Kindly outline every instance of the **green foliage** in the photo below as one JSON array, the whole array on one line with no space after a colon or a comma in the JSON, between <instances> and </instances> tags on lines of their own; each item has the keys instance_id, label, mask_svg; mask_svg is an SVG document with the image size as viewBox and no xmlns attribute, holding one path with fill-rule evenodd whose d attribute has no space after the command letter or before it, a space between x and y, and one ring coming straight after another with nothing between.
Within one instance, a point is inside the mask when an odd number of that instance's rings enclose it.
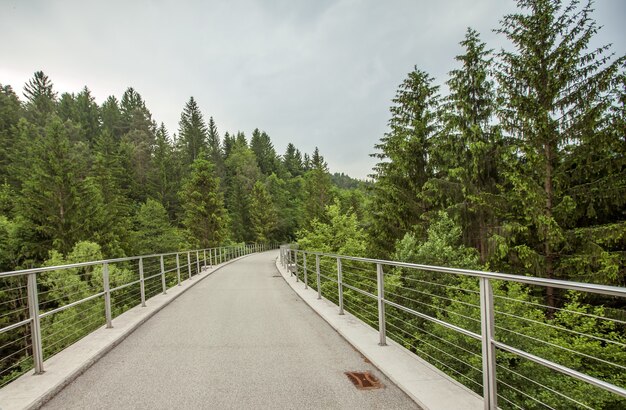
<instances>
[{"instance_id":1,"label":"green foliage","mask_svg":"<svg viewBox=\"0 0 626 410\"><path fill-rule=\"evenodd\" d=\"M208 161L198 158L192 165L191 174L184 183L180 193L184 213L183 222L185 226L199 243L202 248L217 246L229 237L227 229L229 223L220 186L219 180L215 175L213 165Z\"/></svg>"},{"instance_id":2,"label":"green foliage","mask_svg":"<svg viewBox=\"0 0 626 410\"><path fill-rule=\"evenodd\" d=\"M198 158L200 157L201 153L207 151L207 146L208 130L199 107L193 97L190 97L183 110L179 124L179 137L185 157L185 164L190 165Z\"/></svg>"},{"instance_id":3,"label":"green foliage","mask_svg":"<svg viewBox=\"0 0 626 410\"><path fill-rule=\"evenodd\" d=\"M325 208L324 221L316 219L311 222L311 227L298 232L298 243L302 249L327 253L357 256L365 256L366 248L366 244L364 232L359 226L355 213L342 213L339 203L335 203Z\"/></svg>"},{"instance_id":4,"label":"green foliage","mask_svg":"<svg viewBox=\"0 0 626 410\"><path fill-rule=\"evenodd\" d=\"M277 217L272 200L265 185L258 180L254 185L250 200L250 219L255 236L254 241L260 243L267 243L272 237L277 224Z\"/></svg>"},{"instance_id":5,"label":"green foliage","mask_svg":"<svg viewBox=\"0 0 626 410\"><path fill-rule=\"evenodd\" d=\"M376 181L373 187L372 214L373 223L370 228L371 243L372 250L376 255L383 256L390 254L394 243L421 222L419 217L428 210L422 192L423 186L433 173L428 162L431 139L438 132L437 113L439 102L438 87L432 85L433 79L426 73L415 68L399 87L390 109L392 117L389 123L391 129L375 147L379 152L373 156L381 161L375 165L373 176Z\"/></svg>"},{"instance_id":6,"label":"green foliage","mask_svg":"<svg viewBox=\"0 0 626 410\"><path fill-rule=\"evenodd\" d=\"M172 226L165 208L160 202L153 199L148 199L138 210L135 216L135 228L133 238L133 254L140 255L163 253L172 252L187 247L183 239L181 234L176 227Z\"/></svg>"},{"instance_id":7,"label":"green foliage","mask_svg":"<svg viewBox=\"0 0 626 410\"><path fill-rule=\"evenodd\" d=\"M233 239L237 242L252 241L255 235L251 229L250 210L251 203L250 200L255 183L259 180L261 176L254 153L247 145L244 138L240 137L235 143L231 150L230 155L226 158L225 163L227 176L226 181L226 205L229 211Z\"/></svg>"}]
</instances>

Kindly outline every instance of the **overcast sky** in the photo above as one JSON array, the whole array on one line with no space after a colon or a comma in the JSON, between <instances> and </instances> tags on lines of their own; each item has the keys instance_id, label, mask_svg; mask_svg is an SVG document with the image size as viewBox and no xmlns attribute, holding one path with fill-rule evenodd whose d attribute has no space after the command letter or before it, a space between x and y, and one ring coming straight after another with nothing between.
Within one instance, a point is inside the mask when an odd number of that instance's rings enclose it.
<instances>
[{"instance_id":1,"label":"overcast sky","mask_svg":"<svg viewBox=\"0 0 626 410\"><path fill-rule=\"evenodd\" d=\"M503 15L516 9L513 0L492 0L330 1L326 0L208 1L65 1L0 0L0 84L10 84L21 95L24 83L38 70L43 70L53 81L57 92L78 92L86 84L100 103L110 94L119 98L128 86L134 87L143 97L157 122L164 122L170 133L177 133L181 110L191 95L195 97L206 119L213 115L220 132L242 130L249 136L257 126L269 134L280 155L290 141L306 153L318 146L333 172L344 172L361 179L369 173L374 162L368 155L387 128L390 102L397 88L414 65L429 72L440 84L446 80L446 73L455 67L454 56L462 52L459 44L468 26L477 29L491 48L499 49L508 44L492 32ZM603 27L595 43L613 43L613 50L619 55L626 54L626 0L597 0L595 18Z\"/></svg>"}]
</instances>

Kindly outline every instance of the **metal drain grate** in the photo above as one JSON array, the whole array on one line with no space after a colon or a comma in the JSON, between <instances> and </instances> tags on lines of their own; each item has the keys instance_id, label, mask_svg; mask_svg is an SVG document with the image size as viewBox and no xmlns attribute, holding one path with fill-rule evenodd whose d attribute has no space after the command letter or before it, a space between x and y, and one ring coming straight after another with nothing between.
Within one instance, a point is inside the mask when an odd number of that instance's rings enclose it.
<instances>
[{"instance_id":1,"label":"metal drain grate","mask_svg":"<svg viewBox=\"0 0 626 410\"><path fill-rule=\"evenodd\" d=\"M344 372L357 389L363 390L367 390L378 389L384 387L380 381L374 376L369 372Z\"/></svg>"}]
</instances>

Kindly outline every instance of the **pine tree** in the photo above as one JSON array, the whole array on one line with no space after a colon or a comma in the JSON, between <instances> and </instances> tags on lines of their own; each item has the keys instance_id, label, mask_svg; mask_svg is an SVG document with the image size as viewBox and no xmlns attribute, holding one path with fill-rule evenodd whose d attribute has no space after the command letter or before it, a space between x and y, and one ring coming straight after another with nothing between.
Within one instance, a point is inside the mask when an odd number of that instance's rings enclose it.
<instances>
[{"instance_id":1,"label":"pine tree","mask_svg":"<svg viewBox=\"0 0 626 410\"><path fill-rule=\"evenodd\" d=\"M427 210L427 204L422 194L423 186L433 174L428 162L431 140L438 131L439 126L437 117L438 103L438 87L432 85L433 79L426 73L415 68L399 87L390 109L392 117L389 123L391 129L375 147L380 152L372 155L381 161L375 167L373 177L376 181L373 187L372 216L373 220L370 229L373 251L380 256L388 256L394 248L396 241L402 238L406 232L417 230L418 236L424 234L421 217Z\"/></svg>"},{"instance_id":2,"label":"pine tree","mask_svg":"<svg viewBox=\"0 0 626 410\"><path fill-rule=\"evenodd\" d=\"M25 84L23 93L26 100L25 107L27 119L37 125L43 127L50 116L55 112L57 95L53 88L53 84L47 75L40 71L36 71L32 79Z\"/></svg>"},{"instance_id":3,"label":"pine tree","mask_svg":"<svg viewBox=\"0 0 626 410\"><path fill-rule=\"evenodd\" d=\"M252 229L254 233L254 241L258 243L264 243L273 238L273 234L276 230L277 218L276 212L271 198L265 185L261 182L257 181L254 186L251 194L250 205L250 220L252 225Z\"/></svg>"},{"instance_id":4,"label":"pine tree","mask_svg":"<svg viewBox=\"0 0 626 410\"><path fill-rule=\"evenodd\" d=\"M573 268L587 269L579 263L563 263L566 258L573 262L581 256L571 255L571 245L567 230L573 212L578 206L577 199L593 193L593 188L598 186L594 180L573 181L569 177L568 160L571 150L578 151L578 145L603 147L601 124L608 105L606 97L623 57L610 63L610 56L606 56L608 46L586 51L598 29L591 17L591 1L580 7L575 0L564 6L560 0L519 0L517 6L525 12L505 16L498 31L506 36L513 44L515 51L501 51L497 77L501 91L503 106L499 113L500 122L516 146L509 156L506 177L512 188L508 196L512 206L510 213L520 215L505 227L508 232L510 259L518 258L525 273L549 278L570 277ZM553 288L547 288L546 301L549 306L556 306L556 296ZM602 244L590 239L587 248L603 249ZM588 161L584 152L580 152L576 161L581 165ZM596 157L593 161L607 161Z\"/></svg>"},{"instance_id":5,"label":"pine tree","mask_svg":"<svg viewBox=\"0 0 626 410\"><path fill-rule=\"evenodd\" d=\"M200 158L193 162L190 176L183 185L180 194L184 216L182 222L202 248L206 248L220 245L228 236L227 228L229 223L220 186L219 180L215 175L213 165L208 161Z\"/></svg>"},{"instance_id":6,"label":"pine tree","mask_svg":"<svg viewBox=\"0 0 626 410\"><path fill-rule=\"evenodd\" d=\"M208 130L199 107L193 97L190 97L183 110L179 124L179 138L185 154L185 164L190 165L199 157L202 152L206 153L208 149L207 144Z\"/></svg>"}]
</instances>

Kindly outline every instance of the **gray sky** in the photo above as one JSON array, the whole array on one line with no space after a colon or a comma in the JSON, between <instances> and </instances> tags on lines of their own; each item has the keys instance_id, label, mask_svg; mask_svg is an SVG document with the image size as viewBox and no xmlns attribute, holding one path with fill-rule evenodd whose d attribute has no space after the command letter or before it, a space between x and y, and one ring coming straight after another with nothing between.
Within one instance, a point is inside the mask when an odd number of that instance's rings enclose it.
<instances>
[{"instance_id":1,"label":"gray sky","mask_svg":"<svg viewBox=\"0 0 626 410\"><path fill-rule=\"evenodd\" d=\"M77 92L86 84L100 103L111 93L119 99L127 86L133 86L143 97L157 122L164 122L170 133L177 133L180 112L191 95L195 97L206 118L213 116L220 132L242 130L248 137L257 126L269 134L278 152L283 154L288 141L307 153L318 146L333 172L345 172L352 176L363 178L371 171L373 146L387 129L390 102L397 88L414 65L429 72L442 84L452 68L467 26L477 29L491 48L506 46L506 41L491 32L503 15L515 9L513 0L357 1L353 0L181 1L54 1L0 0L0 25L2 33L0 44L0 83L12 85L21 96L23 84L38 70L42 70L53 80L57 92ZM626 54L626 0L597 0L595 18L603 27L595 43L613 43L613 50L619 55Z\"/></svg>"}]
</instances>

